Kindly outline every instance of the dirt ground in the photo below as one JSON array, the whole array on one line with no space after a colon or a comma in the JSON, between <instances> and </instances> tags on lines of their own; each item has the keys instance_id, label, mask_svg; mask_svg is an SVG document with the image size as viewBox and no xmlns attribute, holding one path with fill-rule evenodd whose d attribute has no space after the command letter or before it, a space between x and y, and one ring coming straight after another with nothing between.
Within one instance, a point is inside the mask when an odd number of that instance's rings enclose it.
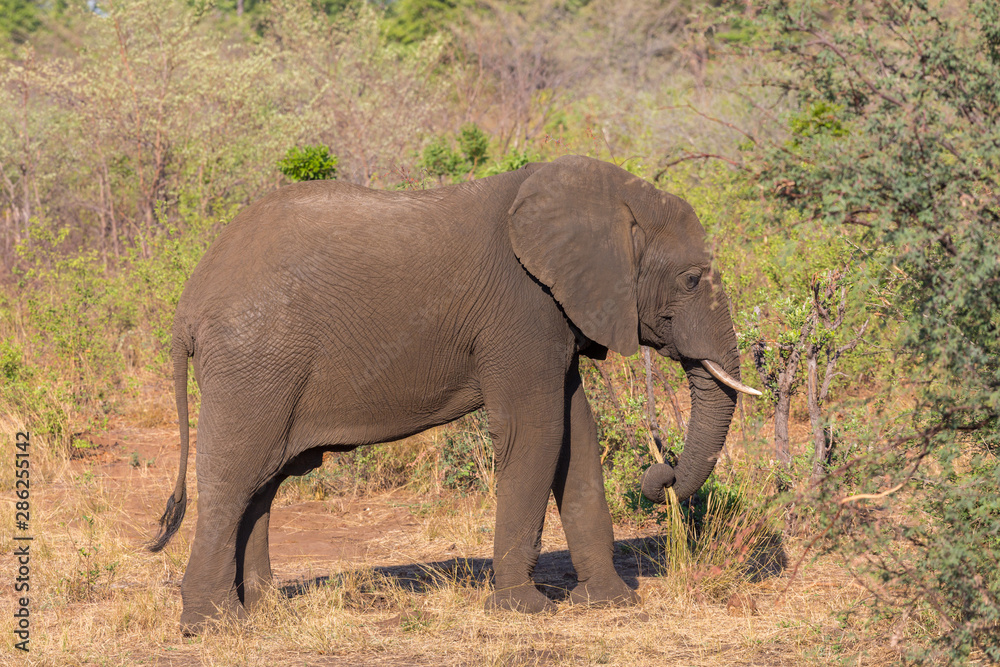
<instances>
[{"instance_id":1,"label":"dirt ground","mask_svg":"<svg viewBox=\"0 0 1000 667\"><path fill-rule=\"evenodd\" d=\"M774 566L723 600L684 590L665 576L657 526L640 529L616 526L615 564L622 577L644 600L636 609L598 609L560 604L555 615L484 614L481 602L488 595L494 519L492 501L481 496L449 494L422 496L400 490L371 497L336 497L305 501L280 493L272 514L270 536L272 563L278 589L272 615L187 640L179 635L180 585L197 518L195 454L192 450L187 485L192 501L180 531L163 554L148 554L141 545L152 536L176 477L179 460L178 436L172 428L117 428L104 433L79 435L90 446L78 447L73 460L33 493L33 501L45 518L36 546L52 554L39 575L44 603L35 612L32 654L5 649L0 658L4 664L307 665L544 665L580 664L767 665L827 664L833 659L851 664L878 664L889 657L884 636L867 646L850 639L831 612L856 605L868 595L841 567L808 559L792 580L788 567L796 564L805 549L805 539L786 539L775 545ZM554 600L563 602L576 579L555 506L551 503L535 582ZM78 537L102 521L106 527L100 539L117 568L113 578L79 555L94 551ZM67 582L79 580L53 570L68 569L81 574L97 571L78 595ZM11 608L16 598L8 576L0 588L4 608ZM5 555L4 572L16 569L13 559Z\"/></svg>"},{"instance_id":2,"label":"dirt ground","mask_svg":"<svg viewBox=\"0 0 1000 667\"><path fill-rule=\"evenodd\" d=\"M493 514L483 505L483 499L456 493L429 498L401 491L370 497L339 498L290 503L279 494L272 512L269 537L273 572L278 586L287 588L321 580L350 563L366 564L401 581L425 579L427 571L451 571L468 567L475 578L488 577L492 552ZM138 544L155 534L158 519L175 482L180 453L177 435L171 429L129 428L81 436L94 447L81 449L71 465L78 475L88 470L100 478L110 496L119 498L129 521L122 525L122 534ZM555 505L551 498L543 539L543 552L535 572L535 580L553 600L561 600L577 581ZM619 573L632 588L639 588L640 579L658 576L654 539L657 530L628 530L619 526L616 530L615 564ZM485 536L476 549L461 548L446 533L428 538L424 518L431 513L464 519L480 512L481 523L473 528ZM197 518L196 471L192 471L197 449L197 432L193 431L187 492L193 497L177 541L191 543Z\"/></svg>"}]
</instances>

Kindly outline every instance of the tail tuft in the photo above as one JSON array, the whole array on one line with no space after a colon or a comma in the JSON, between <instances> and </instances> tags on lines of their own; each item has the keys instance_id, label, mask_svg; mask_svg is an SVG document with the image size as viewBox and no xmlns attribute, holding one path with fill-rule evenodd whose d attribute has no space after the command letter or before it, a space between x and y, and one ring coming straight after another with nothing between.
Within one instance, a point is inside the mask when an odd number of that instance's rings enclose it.
<instances>
[{"instance_id":1,"label":"tail tuft","mask_svg":"<svg viewBox=\"0 0 1000 667\"><path fill-rule=\"evenodd\" d=\"M146 545L148 550L155 553L161 551L177 531L185 515L187 501L186 494L182 493L179 501L176 501L172 493L169 499L165 511L159 522L160 530L157 536L150 542Z\"/></svg>"}]
</instances>

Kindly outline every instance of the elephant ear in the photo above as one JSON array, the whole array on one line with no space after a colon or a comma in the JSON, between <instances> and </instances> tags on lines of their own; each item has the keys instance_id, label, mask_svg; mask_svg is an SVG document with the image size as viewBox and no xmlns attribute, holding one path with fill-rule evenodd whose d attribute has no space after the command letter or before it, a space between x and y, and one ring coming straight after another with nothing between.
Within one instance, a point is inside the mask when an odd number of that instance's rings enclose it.
<instances>
[{"instance_id":1,"label":"elephant ear","mask_svg":"<svg viewBox=\"0 0 1000 667\"><path fill-rule=\"evenodd\" d=\"M548 287L571 321L590 339L625 356L633 354L638 350L637 263L635 238L642 234L623 198L622 184L633 176L613 165L582 156L566 156L539 168L522 183L512 206L509 233L514 252L528 272Z\"/></svg>"}]
</instances>

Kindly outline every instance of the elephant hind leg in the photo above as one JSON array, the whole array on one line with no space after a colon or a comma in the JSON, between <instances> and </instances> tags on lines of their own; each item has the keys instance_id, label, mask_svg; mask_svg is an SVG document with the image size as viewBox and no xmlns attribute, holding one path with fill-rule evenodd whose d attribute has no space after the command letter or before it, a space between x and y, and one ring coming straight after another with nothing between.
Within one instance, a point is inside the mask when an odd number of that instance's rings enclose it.
<instances>
[{"instance_id":1,"label":"elephant hind leg","mask_svg":"<svg viewBox=\"0 0 1000 667\"><path fill-rule=\"evenodd\" d=\"M269 519L272 503L282 482L291 476L301 476L321 466L323 461L323 448L313 448L299 454L286 463L278 474L255 493L241 523L237 537L236 554L236 590L238 599L250 613L259 604L267 589L272 583L269 548Z\"/></svg>"},{"instance_id":2,"label":"elephant hind leg","mask_svg":"<svg viewBox=\"0 0 1000 667\"><path fill-rule=\"evenodd\" d=\"M203 446L198 463L198 516L195 535L182 585L183 610L181 617L182 631L186 634L197 634L207 621L224 616L246 617L248 607L259 601L263 589L270 581L270 566L267 537L271 502L283 478L278 470L253 480L244 470L236 470L232 458L207 453L211 448ZM271 466L250 467L242 460L244 467L252 469L266 469ZM233 447L214 450L232 451Z\"/></svg>"},{"instance_id":3,"label":"elephant hind leg","mask_svg":"<svg viewBox=\"0 0 1000 667\"><path fill-rule=\"evenodd\" d=\"M254 495L249 506L244 515L237 533L235 587L238 599L248 611L252 611L258 605L272 581L268 539L270 510L274 498L281 483L288 477L283 474L275 477Z\"/></svg>"},{"instance_id":4,"label":"elephant hind leg","mask_svg":"<svg viewBox=\"0 0 1000 667\"><path fill-rule=\"evenodd\" d=\"M199 491L198 516L195 536L181 588L183 607L181 618L181 630L185 635L198 634L207 621L228 615L245 616L245 611L236 588L237 570L236 551L239 528L250 502L252 494L237 494L230 488L220 487L216 490L209 488Z\"/></svg>"},{"instance_id":5,"label":"elephant hind leg","mask_svg":"<svg viewBox=\"0 0 1000 667\"><path fill-rule=\"evenodd\" d=\"M261 377L251 384L235 375L213 374L203 356L200 379L202 394L196 460L198 497L196 531L182 585L181 629L187 633L197 633L208 620L227 615L245 618L248 593L244 580L251 575L254 581L266 577L270 561L257 555L267 551L267 532L270 503L277 488L276 478L281 474L290 418L294 402L294 387L278 392L272 377Z\"/></svg>"}]
</instances>

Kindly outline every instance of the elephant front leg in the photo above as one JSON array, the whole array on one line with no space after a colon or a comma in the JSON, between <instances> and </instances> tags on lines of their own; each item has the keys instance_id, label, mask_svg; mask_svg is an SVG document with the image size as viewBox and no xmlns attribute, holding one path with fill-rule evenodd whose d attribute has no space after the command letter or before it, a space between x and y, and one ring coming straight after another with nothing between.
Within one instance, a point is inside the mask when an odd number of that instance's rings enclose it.
<instances>
[{"instance_id":1,"label":"elephant front leg","mask_svg":"<svg viewBox=\"0 0 1000 667\"><path fill-rule=\"evenodd\" d=\"M497 510L493 566L495 578L495 592L486 600L486 610L505 609L531 613L555 610L555 605L536 588L532 578L541 548L541 534L550 491L557 463L563 428L563 405L551 405L548 416L537 404L489 410L489 422L495 445L497 472Z\"/></svg>"},{"instance_id":2,"label":"elephant front leg","mask_svg":"<svg viewBox=\"0 0 1000 667\"><path fill-rule=\"evenodd\" d=\"M571 557L578 576L578 584L571 593L571 601L575 603L606 605L636 605L639 601L638 595L621 580L613 565L614 540L611 516L606 501L600 461L600 450L596 426L578 373L574 367L569 381L570 399L570 412L565 441L552 488L559 510Z\"/></svg>"}]
</instances>

